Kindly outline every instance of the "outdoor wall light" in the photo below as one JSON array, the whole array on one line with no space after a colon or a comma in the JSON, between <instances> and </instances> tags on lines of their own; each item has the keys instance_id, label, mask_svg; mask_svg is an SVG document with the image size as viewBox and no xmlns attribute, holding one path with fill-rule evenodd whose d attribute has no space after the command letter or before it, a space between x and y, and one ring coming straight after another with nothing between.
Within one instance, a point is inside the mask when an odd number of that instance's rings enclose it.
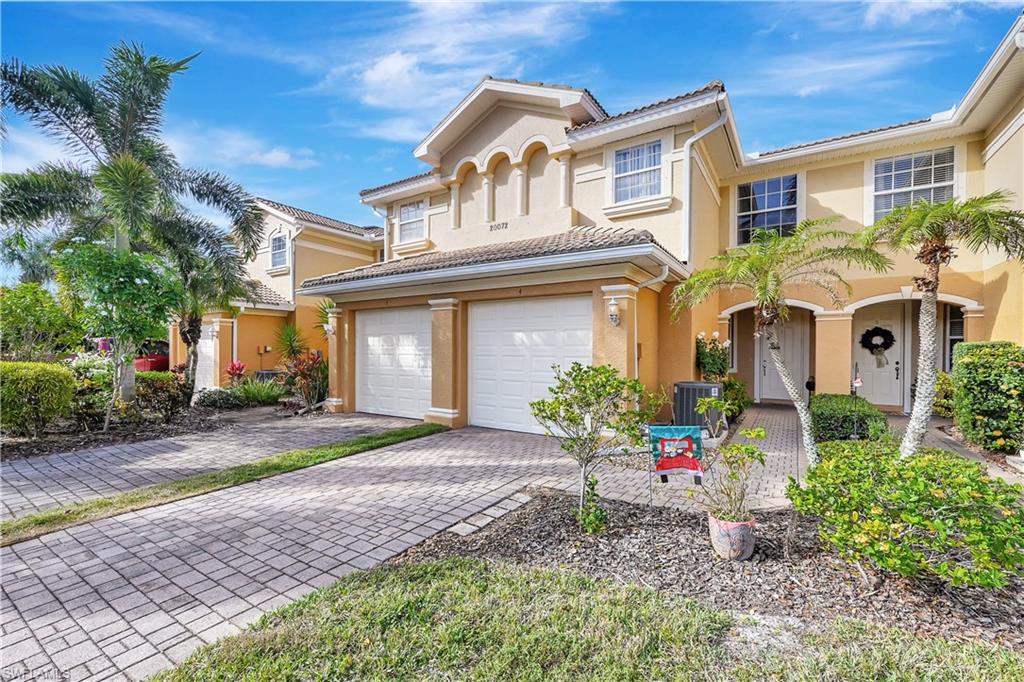
<instances>
[{"instance_id":1,"label":"outdoor wall light","mask_svg":"<svg viewBox=\"0 0 1024 682\"><path fill-rule=\"evenodd\" d=\"M608 318L612 326L619 326L620 322L619 307L616 299L613 296L608 303Z\"/></svg>"},{"instance_id":2,"label":"outdoor wall light","mask_svg":"<svg viewBox=\"0 0 1024 682\"><path fill-rule=\"evenodd\" d=\"M335 332L335 328L333 324L329 323L323 324L323 328L325 332L328 336L334 336Z\"/></svg>"}]
</instances>

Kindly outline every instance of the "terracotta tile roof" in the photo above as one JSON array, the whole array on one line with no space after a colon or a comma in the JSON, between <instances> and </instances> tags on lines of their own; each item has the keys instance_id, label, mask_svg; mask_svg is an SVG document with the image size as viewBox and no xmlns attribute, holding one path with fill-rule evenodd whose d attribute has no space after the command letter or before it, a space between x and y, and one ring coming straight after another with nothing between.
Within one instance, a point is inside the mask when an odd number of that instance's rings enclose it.
<instances>
[{"instance_id":1,"label":"terracotta tile roof","mask_svg":"<svg viewBox=\"0 0 1024 682\"><path fill-rule=\"evenodd\" d=\"M271 305L275 306L286 305L289 303L286 299L261 281L253 279L246 282L249 289L249 295L245 300L250 303L257 305Z\"/></svg>"},{"instance_id":2,"label":"terracotta tile roof","mask_svg":"<svg viewBox=\"0 0 1024 682\"><path fill-rule=\"evenodd\" d=\"M674 104L715 91L724 92L725 87L722 81L714 80L695 90L666 99L652 103L602 119L578 125L567 129L570 133L596 126L665 106Z\"/></svg>"},{"instance_id":3,"label":"terracotta tile roof","mask_svg":"<svg viewBox=\"0 0 1024 682\"><path fill-rule=\"evenodd\" d=\"M867 130L844 134L798 144L792 145L758 153L757 158L763 158L767 156L814 146L820 144L849 139L880 132L907 127L923 123L930 122L930 118L919 119L890 125Z\"/></svg>"},{"instance_id":4,"label":"terracotta tile roof","mask_svg":"<svg viewBox=\"0 0 1024 682\"><path fill-rule=\"evenodd\" d=\"M426 171L426 172L394 181L378 186L366 189L360 191L360 196L364 196L392 187L416 180L427 178L434 172L432 171Z\"/></svg>"},{"instance_id":5,"label":"terracotta tile roof","mask_svg":"<svg viewBox=\"0 0 1024 682\"><path fill-rule=\"evenodd\" d=\"M302 288L371 279L381 277L532 258L645 244L657 244L650 232L643 230L589 227L581 227L562 233L546 236L448 251L436 251L305 280L302 284Z\"/></svg>"},{"instance_id":6,"label":"terracotta tile roof","mask_svg":"<svg viewBox=\"0 0 1024 682\"><path fill-rule=\"evenodd\" d=\"M483 79L499 82L525 85L530 86L552 88L584 93L594 102L605 118L609 116L608 112L592 93L587 88L577 88L569 85L548 83L540 81L525 81L517 79L502 78L498 78L488 75Z\"/></svg>"},{"instance_id":7,"label":"terracotta tile roof","mask_svg":"<svg viewBox=\"0 0 1024 682\"><path fill-rule=\"evenodd\" d=\"M363 237L378 238L383 238L383 228L376 226L368 226L364 227L338 220L302 209L261 197L257 197L258 201L266 204L277 210L297 219L323 227Z\"/></svg>"}]
</instances>

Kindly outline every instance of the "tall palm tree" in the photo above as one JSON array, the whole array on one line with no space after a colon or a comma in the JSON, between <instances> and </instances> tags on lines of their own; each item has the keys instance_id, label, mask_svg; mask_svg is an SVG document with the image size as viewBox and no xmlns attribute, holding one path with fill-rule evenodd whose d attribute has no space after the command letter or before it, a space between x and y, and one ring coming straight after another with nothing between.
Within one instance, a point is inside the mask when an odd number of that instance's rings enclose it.
<instances>
[{"instance_id":1,"label":"tall palm tree","mask_svg":"<svg viewBox=\"0 0 1024 682\"><path fill-rule=\"evenodd\" d=\"M917 365L917 384L911 416L900 447L901 456L909 456L921 448L933 407L938 359L937 302L941 269L955 258L956 244L962 245L972 252L991 249L1003 251L1015 258L1024 260L1024 211L1008 209L1006 205L1011 195L1003 190L961 201L954 199L941 203L921 201L897 209L864 232L864 239L867 246L886 240L891 249L916 252L915 258L924 266L924 274L913 277L914 286L922 293L919 317L919 351Z\"/></svg>"},{"instance_id":2,"label":"tall palm tree","mask_svg":"<svg viewBox=\"0 0 1024 682\"><path fill-rule=\"evenodd\" d=\"M755 335L765 334L770 355L781 380L797 411L801 425L802 438L809 465L817 464L818 457L807 403L784 360L778 334L778 326L785 323L790 313L785 301L785 287L795 285L810 285L822 289L838 307L851 289L836 266L840 264L881 272L891 267L891 261L872 247L857 243L856 236L841 230L826 228L835 218L801 221L787 237L773 230L755 230L749 243L710 258L718 266L699 270L678 285L672 293L674 314L705 301L718 291L739 289L747 292L754 303Z\"/></svg>"},{"instance_id":3,"label":"tall palm tree","mask_svg":"<svg viewBox=\"0 0 1024 682\"><path fill-rule=\"evenodd\" d=\"M44 237L40 238L30 238L23 234L14 233L7 236L0 243L0 261L19 268L19 281L23 283L33 283L44 285L53 279L54 273L50 261L49 253L52 247L52 239Z\"/></svg>"},{"instance_id":4,"label":"tall palm tree","mask_svg":"<svg viewBox=\"0 0 1024 682\"><path fill-rule=\"evenodd\" d=\"M161 139L165 103L174 75L183 72L197 55L176 61L145 55L140 45L122 43L112 48L102 76L95 80L64 66L27 66L14 58L0 65L2 105L28 118L40 131L63 142L69 157L61 162L41 164L20 174L0 174L0 221L22 233L47 224L56 225L61 237L112 238L119 249L155 250L174 257L187 250L207 260L227 289L237 284L243 272L239 260L253 255L262 237L262 221L258 208L243 188L219 173L182 167ZM202 204L224 213L231 221L230 238L215 225L194 215L185 206L186 200Z\"/></svg>"}]
</instances>

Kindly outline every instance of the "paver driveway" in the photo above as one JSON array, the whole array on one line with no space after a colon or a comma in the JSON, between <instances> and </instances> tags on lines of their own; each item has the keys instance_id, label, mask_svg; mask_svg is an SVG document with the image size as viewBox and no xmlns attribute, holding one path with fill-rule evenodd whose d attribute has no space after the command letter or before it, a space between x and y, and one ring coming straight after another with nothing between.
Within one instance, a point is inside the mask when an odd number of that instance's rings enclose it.
<instances>
[{"instance_id":1,"label":"paver driveway","mask_svg":"<svg viewBox=\"0 0 1024 682\"><path fill-rule=\"evenodd\" d=\"M0 549L2 567L3 663L9 677L18 670L62 670L72 679L138 679L178 662L202 644L235 632L264 613L356 569L367 568L488 507L528 484L570 489L576 484L575 466L561 455L553 438L470 428L425 438L240 486L80 526ZM606 465L599 472L602 496L647 501L647 472ZM757 484L769 505L783 479L799 456L788 450L770 454L769 462L779 461ZM656 484L656 502L686 505L681 483ZM763 418L752 412L752 424Z\"/></svg>"},{"instance_id":2,"label":"paver driveway","mask_svg":"<svg viewBox=\"0 0 1024 682\"><path fill-rule=\"evenodd\" d=\"M357 436L419 423L413 420L362 414L347 414L310 419L298 418L269 418L263 421L230 426L214 431L164 439L103 447L4 462L2 474L2 518L18 517L37 511L230 467L283 452L349 439Z\"/></svg>"}]
</instances>

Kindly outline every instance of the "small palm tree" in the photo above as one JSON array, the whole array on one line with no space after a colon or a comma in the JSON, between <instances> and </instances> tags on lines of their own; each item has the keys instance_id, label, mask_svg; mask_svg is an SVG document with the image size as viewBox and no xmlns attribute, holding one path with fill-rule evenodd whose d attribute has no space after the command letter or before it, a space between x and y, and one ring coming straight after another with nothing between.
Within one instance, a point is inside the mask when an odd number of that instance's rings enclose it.
<instances>
[{"instance_id":1,"label":"small palm tree","mask_svg":"<svg viewBox=\"0 0 1024 682\"><path fill-rule=\"evenodd\" d=\"M161 137L165 101L174 76L184 71L196 55L175 62L145 54L140 46L121 43L112 49L103 73L97 80L62 66L28 66L14 58L0 65L0 105L28 118L42 132L63 142L69 158L57 163L45 163L19 174L0 174L0 221L22 233L50 224L58 227L58 238L111 239L120 250L158 251L181 263L199 257L209 261L227 289L238 284L243 273L239 260L252 256L262 239L262 217L253 200L241 187L219 173L181 167ZM185 201L198 202L221 212L231 220L231 236L187 210ZM129 393L133 383L129 377L125 384Z\"/></svg>"},{"instance_id":2,"label":"small palm tree","mask_svg":"<svg viewBox=\"0 0 1024 682\"><path fill-rule=\"evenodd\" d=\"M895 210L864 233L865 244L870 246L885 239L892 250L916 251L916 258L924 267L924 273L913 278L914 285L922 294L919 318L919 351L917 365L917 386L911 416L900 447L901 456L909 456L921 448L933 407L938 359L937 300L942 266L948 265L955 256L956 243L973 252L990 249L999 250L1019 259L1024 259L1024 212L1005 208L1011 195L1003 190L992 193L962 201L954 199L941 203L921 201Z\"/></svg>"},{"instance_id":3,"label":"small palm tree","mask_svg":"<svg viewBox=\"0 0 1024 682\"><path fill-rule=\"evenodd\" d=\"M784 361L777 329L788 317L789 310L785 302L784 288L793 285L811 285L822 289L838 307L851 288L835 265L857 266L881 273L891 266L891 261L872 247L856 243L856 236L841 230L827 228L835 219L802 220L787 237L773 230L756 230L749 243L710 258L718 266L697 271L674 289L672 299L675 315L708 299L718 290L746 290L754 303L755 335L765 334L773 363L799 415L803 443L810 466L817 463L817 450L812 431L808 405Z\"/></svg>"}]
</instances>

